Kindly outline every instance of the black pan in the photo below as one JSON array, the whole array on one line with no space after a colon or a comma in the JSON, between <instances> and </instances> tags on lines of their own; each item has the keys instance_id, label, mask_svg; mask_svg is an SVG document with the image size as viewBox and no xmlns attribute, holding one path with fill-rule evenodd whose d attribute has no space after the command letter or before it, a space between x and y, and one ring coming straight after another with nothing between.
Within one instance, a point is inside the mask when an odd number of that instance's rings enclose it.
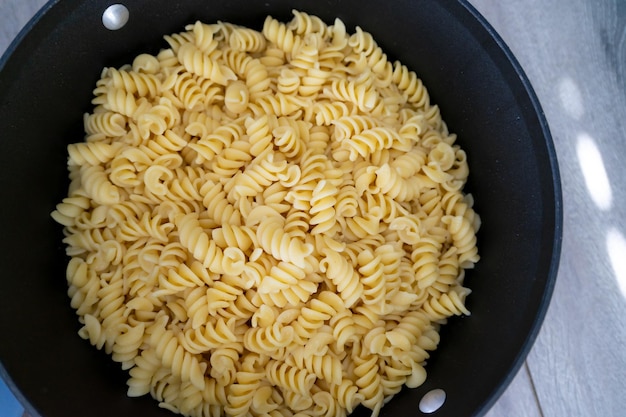
<instances>
[{"instance_id":1,"label":"black pan","mask_svg":"<svg viewBox=\"0 0 626 417\"><path fill-rule=\"evenodd\" d=\"M462 147L467 150L471 172L466 191L473 193L483 224L478 236L481 260L465 282L474 291L466 302L473 315L451 321L442 331L442 343L427 365L428 379L421 388L403 391L383 409L382 416L420 415L416 404L431 389L442 388L448 397L435 416L467 416L484 414L504 390L522 364L538 332L548 306L556 277L562 230L562 201L557 161L547 123L531 85L509 49L487 23L467 2L456 0L309 0L297 2L285 0L176 0L135 0L127 2L131 20L118 32L102 27L102 12L113 2L102 0L53 0L30 22L0 62L0 216L2 235L0 251L0 373L33 416L169 416L169 412L158 408L151 398L130 399L125 396L127 374L106 356L76 335L79 325L66 295L65 266L67 261L61 241L61 229L48 216L67 191L66 144L82 140L82 113L89 111L94 84L103 66L121 66L141 52L155 53L165 45L161 35L176 32L198 19L208 22L222 20L259 28L268 13L283 21L289 20L294 7L332 22L336 16L342 18L351 31L356 24L371 32L392 60L399 59L421 77ZM367 410L358 410L355 415L369 415Z\"/></svg>"}]
</instances>

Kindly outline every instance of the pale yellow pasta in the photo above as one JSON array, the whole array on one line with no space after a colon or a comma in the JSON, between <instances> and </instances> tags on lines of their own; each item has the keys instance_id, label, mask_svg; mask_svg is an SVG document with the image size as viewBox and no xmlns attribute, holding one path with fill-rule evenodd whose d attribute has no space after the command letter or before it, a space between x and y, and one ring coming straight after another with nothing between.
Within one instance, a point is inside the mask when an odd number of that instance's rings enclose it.
<instances>
[{"instance_id":1,"label":"pale yellow pasta","mask_svg":"<svg viewBox=\"0 0 626 417\"><path fill-rule=\"evenodd\" d=\"M276 306L280 308L299 306L308 301L313 294L318 290L318 283L306 280L299 281L298 284L279 291L265 294L261 293L257 293L256 296L258 297L255 301L259 304L267 304L272 306Z\"/></svg>"},{"instance_id":2,"label":"pale yellow pasta","mask_svg":"<svg viewBox=\"0 0 626 417\"><path fill-rule=\"evenodd\" d=\"M303 132L308 132L305 130L301 130L299 126L280 125L272 130L272 134L274 138L274 143L282 153L289 158L297 158L301 156L305 148L305 142L307 138L303 138ZM290 120L288 119L283 119L284 120Z\"/></svg>"},{"instance_id":3,"label":"pale yellow pasta","mask_svg":"<svg viewBox=\"0 0 626 417\"><path fill-rule=\"evenodd\" d=\"M369 85L365 82L357 82L357 80L339 79L333 79L331 85L324 88L324 96L331 99L337 100L356 105L359 110L366 113L376 108L376 107L380 100L380 97L373 86Z\"/></svg>"},{"instance_id":4,"label":"pale yellow pasta","mask_svg":"<svg viewBox=\"0 0 626 417\"><path fill-rule=\"evenodd\" d=\"M129 371L128 396L152 395L162 408L188 416L345 416L361 406L371 409L373 417L404 387L415 388L426 380L426 362L439 343L439 330L449 317L471 314L464 303L471 291L463 285L466 273L479 259L476 235L481 223L472 196L462 191L470 173L466 154L456 141L417 75L400 62L392 63L371 34L358 26L351 35L339 18L329 25L317 17L295 10L291 21L283 23L269 16L257 30L223 22L189 24L182 32L164 36L167 46L155 55L142 54L121 68L104 68L93 92L93 111L84 115L85 141L68 145L69 190L51 217L64 227L64 243L70 260L67 267L68 296L81 324L79 335Z\"/></svg>"},{"instance_id":5,"label":"pale yellow pasta","mask_svg":"<svg viewBox=\"0 0 626 417\"><path fill-rule=\"evenodd\" d=\"M135 99L132 93L128 92L122 88L112 88L107 90L106 97L103 106L106 110L112 111L128 117L135 117L139 114L137 112L139 108L139 101Z\"/></svg>"},{"instance_id":6,"label":"pale yellow pasta","mask_svg":"<svg viewBox=\"0 0 626 417\"><path fill-rule=\"evenodd\" d=\"M139 97L153 97L160 93L161 87L161 82L154 74L147 74L135 71L118 70L114 68L109 68L107 77L110 78L109 85L114 88L120 88Z\"/></svg>"},{"instance_id":7,"label":"pale yellow pasta","mask_svg":"<svg viewBox=\"0 0 626 417\"><path fill-rule=\"evenodd\" d=\"M229 84L226 89L225 94L224 101L226 109L234 114L238 114L242 113L247 109L249 100L249 92L247 87L244 82L238 81Z\"/></svg>"},{"instance_id":8,"label":"pale yellow pasta","mask_svg":"<svg viewBox=\"0 0 626 417\"><path fill-rule=\"evenodd\" d=\"M120 190L116 185L112 184L102 166L98 165L93 166L87 165L82 165L80 170L81 174L81 182L85 192L96 204L109 205L120 202L121 196Z\"/></svg>"},{"instance_id":9,"label":"pale yellow pasta","mask_svg":"<svg viewBox=\"0 0 626 417\"><path fill-rule=\"evenodd\" d=\"M177 56L179 60L186 70L192 73L214 82L220 85L226 85L228 82L236 79L236 75L231 69L216 61L199 49L189 43L185 43L180 46Z\"/></svg>"},{"instance_id":10,"label":"pale yellow pasta","mask_svg":"<svg viewBox=\"0 0 626 417\"><path fill-rule=\"evenodd\" d=\"M336 196L338 193L338 189L331 181L321 180L317 184L311 195L311 208L309 212L312 216L308 222L314 226L310 234L334 234L332 229L337 226L335 206L337 202Z\"/></svg>"},{"instance_id":11,"label":"pale yellow pasta","mask_svg":"<svg viewBox=\"0 0 626 417\"><path fill-rule=\"evenodd\" d=\"M327 312L318 311L312 308L306 306L292 311L300 315L291 323L295 330L298 344L302 344L306 340L306 346L301 346L306 355L323 353L327 350L325 345L331 342L332 338L330 332L322 333L321 329L325 326L325 322L329 320L331 316ZM294 355L296 350L289 352Z\"/></svg>"},{"instance_id":12,"label":"pale yellow pasta","mask_svg":"<svg viewBox=\"0 0 626 417\"><path fill-rule=\"evenodd\" d=\"M126 126L127 121L124 115L114 112L106 111L102 112L84 115L84 124L85 132L90 135L101 133L109 137L117 137L122 136L127 133Z\"/></svg>"},{"instance_id":13,"label":"pale yellow pasta","mask_svg":"<svg viewBox=\"0 0 626 417\"><path fill-rule=\"evenodd\" d=\"M274 44L278 48L285 52L290 54L298 50L303 41L303 38L294 33L294 31L285 24L278 21L270 16L268 16L264 23L262 33L269 42Z\"/></svg>"},{"instance_id":14,"label":"pale yellow pasta","mask_svg":"<svg viewBox=\"0 0 626 417\"><path fill-rule=\"evenodd\" d=\"M243 416L247 415L252 403L255 394L261 385L261 381L265 379L265 371L257 372L245 370L239 370L235 377L235 383L232 384L228 395L228 404L224 407L227 414L234 416Z\"/></svg>"},{"instance_id":15,"label":"pale yellow pasta","mask_svg":"<svg viewBox=\"0 0 626 417\"><path fill-rule=\"evenodd\" d=\"M300 85L301 81L299 75L293 70L284 68L280 70L280 74L277 78L276 82L278 91L285 94L291 94L295 93L298 89Z\"/></svg>"},{"instance_id":16,"label":"pale yellow pasta","mask_svg":"<svg viewBox=\"0 0 626 417\"><path fill-rule=\"evenodd\" d=\"M381 376L379 373L378 356L374 354L367 354L366 349L362 347L361 352L354 357L354 374L356 378L355 382L364 398L362 404L372 409L377 414L383 404L384 397L383 388L381 381Z\"/></svg>"},{"instance_id":17,"label":"pale yellow pasta","mask_svg":"<svg viewBox=\"0 0 626 417\"><path fill-rule=\"evenodd\" d=\"M301 369L295 366L291 366L287 363L271 359L267 367L266 376L269 382L278 387L293 391L304 396L308 395L316 380L316 376L305 369Z\"/></svg>"},{"instance_id":18,"label":"pale yellow pasta","mask_svg":"<svg viewBox=\"0 0 626 417\"><path fill-rule=\"evenodd\" d=\"M311 352L305 351L304 347L300 347L292 351L288 363L292 363L300 369L306 369L311 373L315 374L318 378L326 381L329 383L337 385L341 384L343 371L341 359L333 354L321 354L319 352Z\"/></svg>"},{"instance_id":19,"label":"pale yellow pasta","mask_svg":"<svg viewBox=\"0 0 626 417\"><path fill-rule=\"evenodd\" d=\"M279 92L274 95L265 95L254 102L250 104L250 109L253 113L255 117L259 117L263 115L270 114L280 116L286 116L295 117L303 113L307 102L303 97L290 94L284 94Z\"/></svg>"},{"instance_id":20,"label":"pale yellow pasta","mask_svg":"<svg viewBox=\"0 0 626 417\"><path fill-rule=\"evenodd\" d=\"M230 47L236 50L253 53L262 51L266 49L266 44L267 42L265 38L260 32L248 28L238 27L231 32L229 40Z\"/></svg>"},{"instance_id":21,"label":"pale yellow pasta","mask_svg":"<svg viewBox=\"0 0 626 417\"><path fill-rule=\"evenodd\" d=\"M358 273L345 259L342 255L332 250L329 250L324 253L325 256L320 263L320 267L327 277L331 280L334 285L336 290L339 294L348 308L352 307L355 302L362 296L363 288L363 283Z\"/></svg>"},{"instance_id":22,"label":"pale yellow pasta","mask_svg":"<svg viewBox=\"0 0 626 417\"><path fill-rule=\"evenodd\" d=\"M139 73L148 74L156 74L159 70L160 65L157 58L149 54L139 54L133 61L132 66L132 70Z\"/></svg>"}]
</instances>

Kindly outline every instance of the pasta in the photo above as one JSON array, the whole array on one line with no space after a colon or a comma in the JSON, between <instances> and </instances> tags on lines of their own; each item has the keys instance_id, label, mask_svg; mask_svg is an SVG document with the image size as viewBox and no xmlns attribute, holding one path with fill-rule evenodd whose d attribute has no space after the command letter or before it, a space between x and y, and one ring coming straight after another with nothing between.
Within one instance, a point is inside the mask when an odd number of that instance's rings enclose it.
<instances>
[{"instance_id":1,"label":"pasta","mask_svg":"<svg viewBox=\"0 0 626 417\"><path fill-rule=\"evenodd\" d=\"M93 112L84 115L85 141L68 146L69 191L50 216L65 228L68 295L82 325L79 336L111 355L129 373L128 396L151 395L163 408L188 416L345 416L361 406L371 409L373 417L405 386L414 388L424 383L429 352L437 348L440 328L451 317L471 314L464 303L471 290L464 285L465 271L479 262L476 233L481 224L470 194L462 192L469 173L467 158L417 75L400 62L391 62L371 34L358 27L351 35L339 18L330 26L317 17L298 10L287 24L268 16L260 31L224 22L190 24L183 32L164 36L169 46L154 56L145 53L121 68L105 68L94 90Z\"/></svg>"}]
</instances>

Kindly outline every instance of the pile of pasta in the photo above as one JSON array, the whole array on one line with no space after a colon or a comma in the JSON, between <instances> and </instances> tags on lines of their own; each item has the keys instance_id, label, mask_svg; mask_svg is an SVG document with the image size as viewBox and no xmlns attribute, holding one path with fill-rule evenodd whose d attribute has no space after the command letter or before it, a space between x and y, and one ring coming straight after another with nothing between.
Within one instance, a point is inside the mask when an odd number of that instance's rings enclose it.
<instances>
[{"instance_id":1,"label":"pile of pasta","mask_svg":"<svg viewBox=\"0 0 626 417\"><path fill-rule=\"evenodd\" d=\"M190 24L183 32L165 36L168 45L155 56L144 53L122 68L105 68L94 90L93 112L84 116L85 141L68 145L69 192L51 216L63 226L69 261L67 269L68 293L82 325L79 335L129 369L128 396L152 395L162 407L187 416L345 416L361 404L376 414L403 386L418 387L426 378L424 365L439 341L439 328L452 315L469 315L464 302L470 290L463 286L464 272L479 260L475 235L480 224L471 196L462 191L469 172L466 158L417 75L399 62L390 62L370 34L358 27L350 34L339 18L330 26L317 17L296 10L286 24L267 16L261 31L223 22Z\"/></svg>"}]
</instances>

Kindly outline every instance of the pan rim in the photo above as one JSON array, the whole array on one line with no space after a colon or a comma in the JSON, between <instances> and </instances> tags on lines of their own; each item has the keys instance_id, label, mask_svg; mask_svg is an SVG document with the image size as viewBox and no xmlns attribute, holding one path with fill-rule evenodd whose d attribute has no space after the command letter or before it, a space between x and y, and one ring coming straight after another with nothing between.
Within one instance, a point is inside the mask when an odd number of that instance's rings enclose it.
<instances>
[{"instance_id":1,"label":"pan rim","mask_svg":"<svg viewBox=\"0 0 626 417\"><path fill-rule=\"evenodd\" d=\"M483 415L488 411L507 388L523 364L536 340L546 317L547 313L555 288L561 254L561 250L563 235L563 211L562 188L557 154L547 120L538 98L529 79L512 51L497 32L480 12L466 0L454 0L467 11L497 45L516 74L533 108L533 116L536 116L543 138L542 143L546 148L552 179L551 183L554 208L554 226L550 262L541 299L538 304L530 330L527 334L524 342L520 347L511 366L498 386L485 400L478 410L476 415ZM49 0L29 21L20 31L0 58L0 77L16 51L26 37L48 11L58 4L61 0ZM2 363L0 361L0 376L6 381L9 388L23 405L35 415L39 415L30 405L28 401L18 389Z\"/></svg>"},{"instance_id":2,"label":"pan rim","mask_svg":"<svg viewBox=\"0 0 626 417\"><path fill-rule=\"evenodd\" d=\"M531 83L522 66L510 48L496 30L478 10L466 0L458 0L459 4L475 19L496 43L517 75L533 107L533 112L537 117L543 138L542 142L546 147L551 174L554 203L554 226L552 246L552 253L550 257L550 266L548 271L542 296L532 324L524 342L520 347L518 353L509 370L498 386L485 401L476 414L476 416L484 416L506 390L521 368L534 344L545 320L550 303L555 289L561 255L563 232L563 207L562 186L560 172L556 150L548 122L538 97Z\"/></svg>"}]
</instances>

